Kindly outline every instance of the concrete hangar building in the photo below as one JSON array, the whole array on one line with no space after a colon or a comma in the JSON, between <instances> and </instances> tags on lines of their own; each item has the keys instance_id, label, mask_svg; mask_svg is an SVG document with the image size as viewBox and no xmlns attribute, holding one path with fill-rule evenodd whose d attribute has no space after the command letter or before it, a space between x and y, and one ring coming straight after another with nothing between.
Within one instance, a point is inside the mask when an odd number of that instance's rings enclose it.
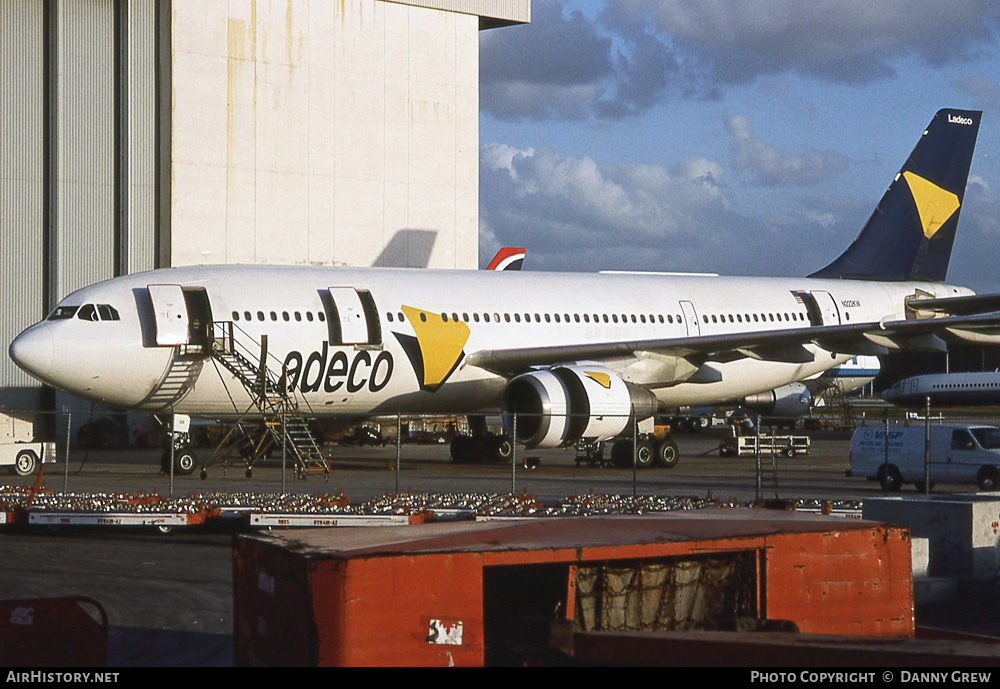
<instances>
[{"instance_id":1,"label":"concrete hangar building","mask_svg":"<svg viewBox=\"0 0 1000 689\"><path fill-rule=\"evenodd\" d=\"M44 317L68 292L122 274L169 266L215 263L426 266L475 269L478 264L479 31L529 22L531 0L0 0L0 342L0 407L57 409L56 399L10 361L5 348L22 329Z\"/></svg>"}]
</instances>

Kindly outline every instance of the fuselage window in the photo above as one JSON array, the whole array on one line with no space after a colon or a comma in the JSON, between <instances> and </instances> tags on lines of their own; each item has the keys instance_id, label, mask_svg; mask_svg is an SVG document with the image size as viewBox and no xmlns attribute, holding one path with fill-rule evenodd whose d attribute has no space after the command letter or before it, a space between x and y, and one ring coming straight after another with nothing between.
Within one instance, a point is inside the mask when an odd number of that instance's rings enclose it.
<instances>
[{"instance_id":1,"label":"fuselage window","mask_svg":"<svg viewBox=\"0 0 1000 689\"><path fill-rule=\"evenodd\" d=\"M635 314L632 314L630 317L632 323L636 323L637 322L637 318ZM644 323L644 319L643 317L643 321Z\"/></svg>"},{"instance_id":2,"label":"fuselage window","mask_svg":"<svg viewBox=\"0 0 1000 689\"><path fill-rule=\"evenodd\" d=\"M570 318L569 314L565 314L565 313L563 314L565 322L569 323L570 322Z\"/></svg>"},{"instance_id":3,"label":"fuselage window","mask_svg":"<svg viewBox=\"0 0 1000 689\"><path fill-rule=\"evenodd\" d=\"M302 317L300 312L296 311L294 313L294 317L297 322L301 322L302 321Z\"/></svg>"},{"instance_id":4,"label":"fuselage window","mask_svg":"<svg viewBox=\"0 0 1000 689\"><path fill-rule=\"evenodd\" d=\"M245 311L243 315L244 315L244 320L248 321L252 321L252 316L251 312L247 311Z\"/></svg>"},{"instance_id":5,"label":"fuselage window","mask_svg":"<svg viewBox=\"0 0 1000 689\"><path fill-rule=\"evenodd\" d=\"M448 322L448 315L445 313L441 313L441 318L443 322Z\"/></svg>"},{"instance_id":6,"label":"fuselage window","mask_svg":"<svg viewBox=\"0 0 1000 689\"><path fill-rule=\"evenodd\" d=\"M616 314L612 314L612 320L614 323L618 323L618 315Z\"/></svg>"},{"instance_id":7,"label":"fuselage window","mask_svg":"<svg viewBox=\"0 0 1000 689\"><path fill-rule=\"evenodd\" d=\"M560 323L561 321L560 313L559 315L558 313L554 315L554 319L556 323Z\"/></svg>"},{"instance_id":8,"label":"fuselage window","mask_svg":"<svg viewBox=\"0 0 1000 689\"><path fill-rule=\"evenodd\" d=\"M232 320L234 321L238 321L240 320L240 316L239 312L233 310L232 315Z\"/></svg>"},{"instance_id":9,"label":"fuselage window","mask_svg":"<svg viewBox=\"0 0 1000 689\"><path fill-rule=\"evenodd\" d=\"M285 322L287 322L290 320L290 316L288 312L287 311L283 311L282 313L282 317Z\"/></svg>"},{"instance_id":10,"label":"fuselage window","mask_svg":"<svg viewBox=\"0 0 1000 689\"><path fill-rule=\"evenodd\" d=\"M641 323L647 323L645 314L642 314L641 313L640 318Z\"/></svg>"},{"instance_id":11,"label":"fuselage window","mask_svg":"<svg viewBox=\"0 0 1000 689\"><path fill-rule=\"evenodd\" d=\"M541 318L539 314L537 313L534 314L534 319L536 323L540 323L541 322Z\"/></svg>"},{"instance_id":12,"label":"fuselage window","mask_svg":"<svg viewBox=\"0 0 1000 689\"><path fill-rule=\"evenodd\" d=\"M504 317L504 321L510 324L511 320L510 314L505 312Z\"/></svg>"},{"instance_id":13,"label":"fuselage window","mask_svg":"<svg viewBox=\"0 0 1000 689\"><path fill-rule=\"evenodd\" d=\"M78 306L58 306L49 316L47 320L59 320L72 318L76 313L79 308Z\"/></svg>"},{"instance_id":14,"label":"fuselage window","mask_svg":"<svg viewBox=\"0 0 1000 689\"><path fill-rule=\"evenodd\" d=\"M521 317L519 313L514 313L514 318L515 322L520 323L521 321Z\"/></svg>"},{"instance_id":15,"label":"fuselage window","mask_svg":"<svg viewBox=\"0 0 1000 689\"><path fill-rule=\"evenodd\" d=\"M845 312L845 320L850 320L850 312Z\"/></svg>"},{"instance_id":16,"label":"fuselage window","mask_svg":"<svg viewBox=\"0 0 1000 689\"><path fill-rule=\"evenodd\" d=\"M454 311L451 315L452 320L456 322L460 321L459 320L458 314L455 312Z\"/></svg>"},{"instance_id":17,"label":"fuselage window","mask_svg":"<svg viewBox=\"0 0 1000 689\"><path fill-rule=\"evenodd\" d=\"M270 317L271 321L277 321L277 316L276 312L272 311L270 313Z\"/></svg>"},{"instance_id":18,"label":"fuselage window","mask_svg":"<svg viewBox=\"0 0 1000 689\"><path fill-rule=\"evenodd\" d=\"M264 319L264 315L262 311L258 311L257 314L257 318L259 321L263 321Z\"/></svg>"},{"instance_id":19,"label":"fuselage window","mask_svg":"<svg viewBox=\"0 0 1000 689\"><path fill-rule=\"evenodd\" d=\"M577 323L581 322L580 321L580 316L577 312L577 314L574 314L574 321Z\"/></svg>"},{"instance_id":20,"label":"fuselage window","mask_svg":"<svg viewBox=\"0 0 1000 689\"><path fill-rule=\"evenodd\" d=\"M88 321L97 321L99 320L96 309L93 304L86 304L81 307L77 313L77 318Z\"/></svg>"},{"instance_id":21,"label":"fuselage window","mask_svg":"<svg viewBox=\"0 0 1000 689\"><path fill-rule=\"evenodd\" d=\"M703 315L703 321L706 325L709 321L709 319L707 315Z\"/></svg>"},{"instance_id":22,"label":"fuselage window","mask_svg":"<svg viewBox=\"0 0 1000 689\"><path fill-rule=\"evenodd\" d=\"M737 316L736 317L738 322L742 323L743 321L742 314L737 314Z\"/></svg>"},{"instance_id":23,"label":"fuselage window","mask_svg":"<svg viewBox=\"0 0 1000 689\"><path fill-rule=\"evenodd\" d=\"M405 320L404 315L402 312L398 312L397 315L398 320L401 324Z\"/></svg>"},{"instance_id":24,"label":"fuselage window","mask_svg":"<svg viewBox=\"0 0 1000 689\"><path fill-rule=\"evenodd\" d=\"M495 322L499 323L500 321L500 316L498 313L494 313L493 315L494 321Z\"/></svg>"},{"instance_id":25,"label":"fuselage window","mask_svg":"<svg viewBox=\"0 0 1000 689\"><path fill-rule=\"evenodd\" d=\"M589 323L590 322L590 318L589 314L584 314L583 317L585 323Z\"/></svg>"},{"instance_id":26,"label":"fuselage window","mask_svg":"<svg viewBox=\"0 0 1000 689\"><path fill-rule=\"evenodd\" d=\"M387 312L386 316L389 323L394 322L394 316L392 312Z\"/></svg>"},{"instance_id":27,"label":"fuselage window","mask_svg":"<svg viewBox=\"0 0 1000 689\"><path fill-rule=\"evenodd\" d=\"M469 323L469 317L467 313L463 313L462 316L463 321L467 323L468 321Z\"/></svg>"},{"instance_id":28,"label":"fuselage window","mask_svg":"<svg viewBox=\"0 0 1000 689\"><path fill-rule=\"evenodd\" d=\"M480 320L479 314L477 313L473 313L473 320L478 323Z\"/></svg>"},{"instance_id":29,"label":"fuselage window","mask_svg":"<svg viewBox=\"0 0 1000 689\"><path fill-rule=\"evenodd\" d=\"M551 321L550 314L547 313L543 315L546 323L550 323Z\"/></svg>"},{"instance_id":30,"label":"fuselage window","mask_svg":"<svg viewBox=\"0 0 1000 689\"><path fill-rule=\"evenodd\" d=\"M323 323L325 320L325 316L324 312L321 311L317 313L318 320Z\"/></svg>"},{"instance_id":31,"label":"fuselage window","mask_svg":"<svg viewBox=\"0 0 1000 689\"><path fill-rule=\"evenodd\" d=\"M667 319L668 323L673 323L674 321L673 316L668 314ZM664 316L660 315L659 319L662 324L663 321L663 317Z\"/></svg>"},{"instance_id":32,"label":"fuselage window","mask_svg":"<svg viewBox=\"0 0 1000 689\"><path fill-rule=\"evenodd\" d=\"M306 315L306 320L310 322L314 321L313 320L313 313L308 311L304 314ZM391 312L390 315L391 317Z\"/></svg>"},{"instance_id":33,"label":"fuselage window","mask_svg":"<svg viewBox=\"0 0 1000 689\"><path fill-rule=\"evenodd\" d=\"M755 312L755 314L753 314L753 318L754 322L758 322L758 316Z\"/></svg>"},{"instance_id":34,"label":"fuselage window","mask_svg":"<svg viewBox=\"0 0 1000 689\"><path fill-rule=\"evenodd\" d=\"M610 322L607 314L603 314L603 321L606 323Z\"/></svg>"},{"instance_id":35,"label":"fuselage window","mask_svg":"<svg viewBox=\"0 0 1000 689\"><path fill-rule=\"evenodd\" d=\"M426 313L422 312L421 311L419 315L421 322L426 322Z\"/></svg>"},{"instance_id":36,"label":"fuselage window","mask_svg":"<svg viewBox=\"0 0 1000 689\"><path fill-rule=\"evenodd\" d=\"M717 318L716 315L713 314L711 317L712 323L716 323L717 322Z\"/></svg>"},{"instance_id":37,"label":"fuselage window","mask_svg":"<svg viewBox=\"0 0 1000 689\"><path fill-rule=\"evenodd\" d=\"M483 316L484 321L488 323L490 322L490 316L488 313L484 313Z\"/></svg>"}]
</instances>

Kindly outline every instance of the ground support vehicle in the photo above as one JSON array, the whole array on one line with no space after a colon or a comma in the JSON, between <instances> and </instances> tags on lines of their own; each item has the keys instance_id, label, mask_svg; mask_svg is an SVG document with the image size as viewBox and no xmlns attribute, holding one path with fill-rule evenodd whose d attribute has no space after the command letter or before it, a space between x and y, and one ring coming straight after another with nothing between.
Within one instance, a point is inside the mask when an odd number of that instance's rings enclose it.
<instances>
[{"instance_id":1,"label":"ground support vehicle","mask_svg":"<svg viewBox=\"0 0 1000 689\"><path fill-rule=\"evenodd\" d=\"M923 492L927 479L931 488L936 483L975 484L981 490L997 490L1000 485L1000 427L950 423L933 423L929 428L929 445L925 423L910 424L888 424L888 435L885 426L876 424L858 427L852 437L849 475L878 481L885 491L898 491L905 483L911 483L919 490ZM929 459L929 464L925 469L925 457Z\"/></svg>"},{"instance_id":2,"label":"ground support vehicle","mask_svg":"<svg viewBox=\"0 0 1000 689\"><path fill-rule=\"evenodd\" d=\"M743 457L761 455L774 455L778 454L788 457L810 454L810 438L806 436L784 435L738 435L734 434L724 439L719 448L719 453L721 457L736 456Z\"/></svg>"}]
</instances>

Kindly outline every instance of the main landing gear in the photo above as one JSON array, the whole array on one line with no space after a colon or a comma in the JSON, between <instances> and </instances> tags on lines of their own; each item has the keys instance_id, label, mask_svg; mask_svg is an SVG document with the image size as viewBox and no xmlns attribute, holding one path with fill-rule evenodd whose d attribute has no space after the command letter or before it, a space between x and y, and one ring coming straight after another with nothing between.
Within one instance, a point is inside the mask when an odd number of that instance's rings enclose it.
<instances>
[{"instance_id":1,"label":"main landing gear","mask_svg":"<svg viewBox=\"0 0 1000 689\"><path fill-rule=\"evenodd\" d=\"M493 461L502 462L511 460L514 448L512 439L507 434L497 434L486 430L485 418L479 417L469 417L469 424L471 435L457 435L452 439L450 447L450 455L453 462L465 464L475 464Z\"/></svg>"}]
</instances>

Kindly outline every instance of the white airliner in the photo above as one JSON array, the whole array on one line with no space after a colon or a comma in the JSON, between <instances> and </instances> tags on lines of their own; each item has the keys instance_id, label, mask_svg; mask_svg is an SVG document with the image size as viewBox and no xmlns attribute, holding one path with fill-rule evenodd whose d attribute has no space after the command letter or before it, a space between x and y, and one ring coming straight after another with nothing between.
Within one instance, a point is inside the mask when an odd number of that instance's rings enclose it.
<instances>
[{"instance_id":1,"label":"white airliner","mask_svg":"<svg viewBox=\"0 0 1000 689\"><path fill-rule=\"evenodd\" d=\"M929 398L932 406L958 407L981 406L995 406L1000 404L1000 371L987 372L942 373L915 376L899 381L882 393L883 399L896 405L914 408L923 408Z\"/></svg>"},{"instance_id":2,"label":"white airliner","mask_svg":"<svg viewBox=\"0 0 1000 689\"><path fill-rule=\"evenodd\" d=\"M307 416L359 416L389 413L464 413L501 408L506 428L528 447L553 447L584 439L609 439L659 411L737 399L807 379L862 354L875 355L902 348L944 350L947 341L1000 341L988 328L998 326L998 297L976 297L970 289L943 283L982 113L944 109L936 115L857 239L837 260L808 278L772 278L622 272L587 274L493 271L225 265L170 268L120 277L76 291L63 299L47 319L23 331L10 346L10 355L19 366L43 382L77 396L124 409L233 420L245 413L274 417L281 408ZM677 454L669 438L658 450L665 465ZM457 460L466 459L471 443L452 446Z\"/></svg>"}]
</instances>

